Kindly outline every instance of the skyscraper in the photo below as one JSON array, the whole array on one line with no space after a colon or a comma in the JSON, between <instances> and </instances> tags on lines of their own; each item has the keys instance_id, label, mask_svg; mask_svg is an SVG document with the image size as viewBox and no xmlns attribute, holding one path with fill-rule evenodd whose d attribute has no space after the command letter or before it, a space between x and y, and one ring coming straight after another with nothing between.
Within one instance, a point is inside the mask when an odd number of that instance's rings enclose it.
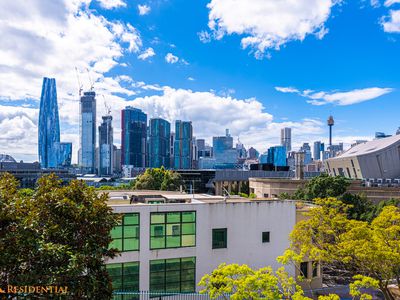
<instances>
[{"instance_id":1,"label":"skyscraper","mask_svg":"<svg viewBox=\"0 0 400 300\"><path fill-rule=\"evenodd\" d=\"M166 120L159 118L154 118L149 120L149 139L148 146L149 144L148 155L148 166L151 168L158 168L162 166L166 168L170 168L170 138L171 134L170 127L170 123Z\"/></svg>"},{"instance_id":2,"label":"skyscraper","mask_svg":"<svg viewBox=\"0 0 400 300\"><path fill-rule=\"evenodd\" d=\"M286 147L284 146L273 146L268 149L267 163L273 164L276 167L287 166L286 153Z\"/></svg>"},{"instance_id":3,"label":"skyscraper","mask_svg":"<svg viewBox=\"0 0 400 300\"><path fill-rule=\"evenodd\" d=\"M174 153L174 169L192 169L192 149L193 129L191 121L186 121L176 120L175 125L175 130Z\"/></svg>"},{"instance_id":4,"label":"skyscraper","mask_svg":"<svg viewBox=\"0 0 400 300\"><path fill-rule=\"evenodd\" d=\"M67 168L71 166L72 154L72 143L70 142L61 142L60 144L59 165L60 167Z\"/></svg>"},{"instance_id":5,"label":"skyscraper","mask_svg":"<svg viewBox=\"0 0 400 300\"><path fill-rule=\"evenodd\" d=\"M292 151L291 150L291 128L286 127L281 129L281 145L285 147L286 147L286 152Z\"/></svg>"},{"instance_id":6,"label":"skyscraper","mask_svg":"<svg viewBox=\"0 0 400 300\"><path fill-rule=\"evenodd\" d=\"M213 137L213 153L215 160L215 164L216 162L215 168L222 169L231 169L237 167L237 161L238 155L236 149L233 148L233 139L229 132L229 129L226 129L226 133L225 136L219 136Z\"/></svg>"},{"instance_id":7,"label":"skyscraper","mask_svg":"<svg viewBox=\"0 0 400 300\"><path fill-rule=\"evenodd\" d=\"M315 143L314 141L313 150L313 156L314 160L319 160L321 159L321 155L322 147L321 141L316 141Z\"/></svg>"},{"instance_id":8,"label":"skyscraper","mask_svg":"<svg viewBox=\"0 0 400 300\"><path fill-rule=\"evenodd\" d=\"M109 176L113 175L114 167L114 152L113 137L112 116L108 115L102 117L102 122L98 128L99 132L99 143L98 174L101 176Z\"/></svg>"},{"instance_id":9,"label":"skyscraper","mask_svg":"<svg viewBox=\"0 0 400 300\"><path fill-rule=\"evenodd\" d=\"M86 174L89 173L95 173L95 169L96 165L95 160L96 138L96 106L95 91L84 92L84 95L80 99L80 147L81 151L80 153L81 157L80 162L81 171Z\"/></svg>"},{"instance_id":10,"label":"skyscraper","mask_svg":"<svg viewBox=\"0 0 400 300\"><path fill-rule=\"evenodd\" d=\"M60 132L58 108L57 101L56 82L54 78L48 78L44 77L43 82L41 96L38 127L38 144L39 162L42 168L56 168L59 166L60 144Z\"/></svg>"},{"instance_id":11,"label":"skyscraper","mask_svg":"<svg viewBox=\"0 0 400 300\"><path fill-rule=\"evenodd\" d=\"M135 168L144 168L146 165L146 150L147 128L147 116L142 110L128 106L121 111L121 126L122 130L121 135L121 161L122 165L131 166Z\"/></svg>"},{"instance_id":12,"label":"skyscraper","mask_svg":"<svg viewBox=\"0 0 400 300\"><path fill-rule=\"evenodd\" d=\"M304 165L306 165L312 162L312 159L311 148L309 144L310 143L303 143L302 147L300 148L300 152L303 152L304 154Z\"/></svg>"}]
</instances>

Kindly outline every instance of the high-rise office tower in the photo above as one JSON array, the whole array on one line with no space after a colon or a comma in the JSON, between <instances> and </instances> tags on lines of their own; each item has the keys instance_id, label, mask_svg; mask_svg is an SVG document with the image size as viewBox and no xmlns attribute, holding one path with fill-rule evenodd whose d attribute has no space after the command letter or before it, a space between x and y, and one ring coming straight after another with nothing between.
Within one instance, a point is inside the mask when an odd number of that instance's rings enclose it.
<instances>
[{"instance_id":1,"label":"high-rise office tower","mask_svg":"<svg viewBox=\"0 0 400 300\"><path fill-rule=\"evenodd\" d=\"M322 145L324 145L320 142L322 141L316 141L315 143L314 141L313 150L313 156L314 160L320 160L321 158L321 151L323 151L322 149Z\"/></svg>"},{"instance_id":2,"label":"high-rise office tower","mask_svg":"<svg viewBox=\"0 0 400 300\"><path fill-rule=\"evenodd\" d=\"M154 118L149 121L148 156L148 166L151 168L158 168L162 166L166 168L170 168L170 135L171 137L170 123L166 120L159 118Z\"/></svg>"},{"instance_id":3,"label":"high-rise office tower","mask_svg":"<svg viewBox=\"0 0 400 300\"><path fill-rule=\"evenodd\" d=\"M96 100L94 91L88 91L83 94L80 99L80 145L81 153L80 166L82 173L86 174L91 173L95 173L96 163L95 157L96 143Z\"/></svg>"},{"instance_id":4,"label":"high-rise office tower","mask_svg":"<svg viewBox=\"0 0 400 300\"><path fill-rule=\"evenodd\" d=\"M98 171L99 176L109 176L113 175L114 171L114 152L113 137L112 116L108 115L102 117L102 122L98 128L99 132L99 136Z\"/></svg>"},{"instance_id":5,"label":"high-rise office tower","mask_svg":"<svg viewBox=\"0 0 400 300\"><path fill-rule=\"evenodd\" d=\"M281 129L281 145L285 147L287 152L291 151L291 128L286 127Z\"/></svg>"},{"instance_id":6,"label":"high-rise office tower","mask_svg":"<svg viewBox=\"0 0 400 300\"><path fill-rule=\"evenodd\" d=\"M56 82L54 78L48 78L44 77L43 81L40 104L38 131L38 144L39 162L42 168L55 168L59 167L60 139L60 130L58 108L57 101Z\"/></svg>"},{"instance_id":7,"label":"high-rise office tower","mask_svg":"<svg viewBox=\"0 0 400 300\"><path fill-rule=\"evenodd\" d=\"M72 143L70 142L61 142L60 144L59 165L64 168L66 168L71 167L72 153Z\"/></svg>"},{"instance_id":8,"label":"high-rise office tower","mask_svg":"<svg viewBox=\"0 0 400 300\"><path fill-rule=\"evenodd\" d=\"M121 135L121 164L127 166L132 166L135 168L144 168L146 165L146 151L147 129L147 116L142 110L129 106L122 110L121 115L121 126L122 130Z\"/></svg>"},{"instance_id":9,"label":"high-rise office tower","mask_svg":"<svg viewBox=\"0 0 400 300\"><path fill-rule=\"evenodd\" d=\"M310 143L303 143L302 147L300 148L300 152L303 152L304 154L304 165L306 165L312 162L312 157L311 148L309 144Z\"/></svg>"},{"instance_id":10,"label":"high-rise office tower","mask_svg":"<svg viewBox=\"0 0 400 300\"><path fill-rule=\"evenodd\" d=\"M248 158L251 159L257 159L259 157L259 153L258 152L255 148L251 147L250 147L248 151Z\"/></svg>"},{"instance_id":11,"label":"high-rise office tower","mask_svg":"<svg viewBox=\"0 0 400 300\"><path fill-rule=\"evenodd\" d=\"M174 153L174 169L192 169L192 149L193 131L192 122L186 121L176 120L175 125L175 130Z\"/></svg>"},{"instance_id":12,"label":"high-rise office tower","mask_svg":"<svg viewBox=\"0 0 400 300\"><path fill-rule=\"evenodd\" d=\"M284 146L273 146L268 149L267 162L267 163L272 164L276 167L278 167L287 166L286 151L286 147Z\"/></svg>"},{"instance_id":13,"label":"high-rise office tower","mask_svg":"<svg viewBox=\"0 0 400 300\"><path fill-rule=\"evenodd\" d=\"M213 137L213 155L215 159L215 168L222 169L231 169L237 166L238 155L236 149L233 148L233 139L229 132L229 129L226 129L226 133L225 136L221 136Z\"/></svg>"}]
</instances>

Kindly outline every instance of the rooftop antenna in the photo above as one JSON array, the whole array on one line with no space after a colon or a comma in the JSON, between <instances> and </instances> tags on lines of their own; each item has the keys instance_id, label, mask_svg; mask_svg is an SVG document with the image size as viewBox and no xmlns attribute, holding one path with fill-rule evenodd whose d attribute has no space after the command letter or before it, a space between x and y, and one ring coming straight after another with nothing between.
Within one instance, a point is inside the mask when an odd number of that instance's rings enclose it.
<instances>
[{"instance_id":1,"label":"rooftop antenna","mask_svg":"<svg viewBox=\"0 0 400 300\"><path fill-rule=\"evenodd\" d=\"M90 84L90 91L93 91L94 87L94 84L91 78L89 69L88 68L86 69L87 71Z\"/></svg>"},{"instance_id":2,"label":"rooftop antenna","mask_svg":"<svg viewBox=\"0 0 400 300\"><path fill-rule=\"evenodd\" d=\"M83 88L80 82L79 75L79 73L77 67L75 67L75 70L77 78L79 90L79 96L81 96Z\"/></svg>"}]
</instances>

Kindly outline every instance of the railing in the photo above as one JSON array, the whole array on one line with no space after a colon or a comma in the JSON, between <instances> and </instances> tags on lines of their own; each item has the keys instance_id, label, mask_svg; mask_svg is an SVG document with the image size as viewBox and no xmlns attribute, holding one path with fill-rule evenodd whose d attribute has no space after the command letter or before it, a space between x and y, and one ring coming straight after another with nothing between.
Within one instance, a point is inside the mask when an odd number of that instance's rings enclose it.
<instances>
[{"instance_id":1,"label":"railing","mask_svg":"<svg viewBox=\"0 0 400 300\"><path fill-rule=\"evenodd\" d=\"M192 293L176 293L154 292L145 291L133 292L129 292L115 291L113 294L113 300L172 300L211 300L208 294ZM218 300L226 300L230 299L229 295L227 295L216 298Z\"/></svg>"}]
</instances>

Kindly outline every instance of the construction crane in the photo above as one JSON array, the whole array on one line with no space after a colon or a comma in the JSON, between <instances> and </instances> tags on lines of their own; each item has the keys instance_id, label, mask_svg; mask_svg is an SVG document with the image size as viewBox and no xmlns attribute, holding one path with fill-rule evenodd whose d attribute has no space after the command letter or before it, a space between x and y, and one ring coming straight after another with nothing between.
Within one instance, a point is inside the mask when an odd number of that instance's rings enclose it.
<instances>
[{"instance_id":1,"label":"construction crane","mask_svg":"<svg viewBox=\"0 0 400 300\"><path fill-rule=\"evenodd\" d=\"M104 95L102 95L102 96L104 100L104 104L106 112L106 113L108 116L111 115L111 106L107 104L107 102Z\"/></svg>"},{"instance_id":2,"label":"construction crane","mask_svg":"<svg viewBox=\"0 0 400 300\"><path fill-rule=\"evenodd\" d=\"M79 96L81 96L83 88L83 87L80 82L79 75L79 73L77 67L75 67L75 70L77 78L79 90Z\"/></svg>"},{"instance_id":3,"label":"construction crane","mask_svg":"<svg viewBox=\"0 0 400 300\"><path fill-rule=\"evenodd\" d=\"M86 69L87 71L90 84L90 91L93 91L94 87L94 84L91 78L89 69L88 68Z\"/></svg>"}]
</instances>

